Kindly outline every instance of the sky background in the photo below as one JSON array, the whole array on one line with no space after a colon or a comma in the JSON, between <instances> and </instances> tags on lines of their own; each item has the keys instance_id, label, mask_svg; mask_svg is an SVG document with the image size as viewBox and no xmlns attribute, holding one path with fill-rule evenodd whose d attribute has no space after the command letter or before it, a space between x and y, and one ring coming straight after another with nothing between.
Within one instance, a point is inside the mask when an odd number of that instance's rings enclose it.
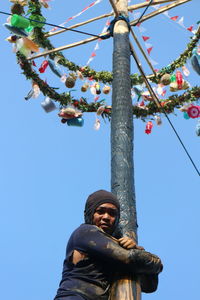
<instances>
[{"instance_id":1,"label":"sky background","mask_svg":"<svg viewBox=\"0 0 200 300\"><path fill-rule=\"evenodd\" d=\"M66 244L71 233L83 220L83 211L85 202L88 195L98 189L110 189L110 124L101 120L101 127L99 131L94 131L95 114L84 114L84 128L70 127L61 123L56 111L46 114L39 103L45 99L41 94L37 99L23 100L31 88L31 83L22 75L11 46L5 39L10 35L6 28L0 26L1 90L0 129L1 134L0 175L0 229L1 243L0 268L1 298L12 300L49 300L54 298L60 280ZM145 123L139 119L134 120L134 161L139 243L147 250L159 255L163 261L164 267L157 292L149 295L143 295L143 300L174 300L199 299L199 267L200 230L199 212L200 208L199 177L164 116L162 126L154 126L151 135L144 134ZM151 58L159 64L154 67L158 69L171 63L186 47L193 34L162 14L142 24L145 29L144 35L151 37L148 41L153 47ZM200 139L195 133L197 119L184 120L182 113L177 110L170 118L197 166L199 169ZM48 22L59 24L88 6L92 1L68 1L56 0L51 2L51 9L42 9ZM193 24L195 29L199 20L199 0L194 0L168 12L170 16L184 17L184 24L187 28ZM100 43L96 56L90 66L98 70L112 70L112 38ZM96 42L63 52L66 57L80 65L84 66L93 52ZM108 0L103 1L69 23L69 25L112 11ZM51 39L52 43L57 47L87 38L80 34L66 32ZM41 77L45 79L54 87L60 87L61 92L67 90L57 77L48 69ZM79 29L96 34L100 33L105 25L105 19ZM192 70L189 60L187 66L191 73L187 80L192 86L199 85L199 76ZM8 0L1 0L0 10L8 12L11 4ZM74 97L78 99L83 95L80 91L81 82L78 82L73 93ZM138 27L134 30L145 49ZM85 95L89 101L93 101L93 97L89 92ZM138 72L132 60L131 67L133 73ZM2 25L6 21L6 16L0 15ZM38 68L44 59L40 58L36 62ZM150 73L149 68L144 64L146 74ZM111 93L105 100L110 103ZM129 2L133 4L142 2L138 0ZM130 13L131 20L135 17ZM148 12L154 11L150 7ZM61 72L68 72L62 68ZM51 29L47 25L46 30Z\"/></svg>"}]
</instances>

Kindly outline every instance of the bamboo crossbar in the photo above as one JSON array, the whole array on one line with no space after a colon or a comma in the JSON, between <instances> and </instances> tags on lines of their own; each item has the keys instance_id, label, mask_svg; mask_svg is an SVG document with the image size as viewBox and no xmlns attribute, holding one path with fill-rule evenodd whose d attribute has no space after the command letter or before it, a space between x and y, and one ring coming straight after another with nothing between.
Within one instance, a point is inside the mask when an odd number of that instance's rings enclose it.
<instances>
[{"instance_id":1,"label":"bamboo crossbar","mask_svg":"<svg viewBox=\"0 0 200 300\"><path fill-rule=\"evenodd\" d=\"M26 58L29 60L33 60L40 57L49 55L50 54L61 51L75 47L81 45L94 41L98 39L98 37L93 37L77 42L63 46L55 48L51 50L45 51L34 56Z\"/></svg>"},{"instance_id":2,"label":"bamboo crossbar","mask_svg":"<svg viewBox=\"0 0 200 300\"><path fill-rule=\"evenodd\" d=\"M69 27L64 29L64 28L60 30L53 32L49 32L45 34L45 37L49 37L62 33L71 29L73 29L90 23L94 21L96 21L113 15L115 13L113 12L105 14L90 19L86 21L81 22L73 25ZM129 12L130 11L139 9L147 6L148 4L147 2L143 2L143 3L132 5L128 7ZM172 2L176 0L154 0L152 4L151 2L151 5L163 4L168 2ZM190 1L192 0L187 0Z\"/></svg>"},{"instance_id":3,"label":"bamboo crossbar","mask_svg":"<svg viewBox=\"0 0 200 300\"><path fill-rule=\"evenodd\" d=\"M32 60L43 56L46 56L53 53L65 50L82 45L94 41L98 39L98 37L93 37L83 40L70 44L52 49L52 50L45 51L34 56L30 57L28 57L28 60ZM164 6L154 12L151 13L144 16L140 22L140 23L149 19L168 10L177 6L185 3L190 1L192 0L178 0L180 1L175 1L174 3ZM153 68L151 64L146 55L146 53L144 56L144 51L138 41L136 42L146 60L153 72L154 74ZM133 26L138 23L138 18L130 23L131 26ZM158 4L158 2L170 2L165 0L163 1L158 1L156 0L152 3L154 4ZM113 0L110 0L111 5L113 6L113 11L115 6ZM135 40L136 41L135 37L134 33L133 36ZM99 36L103 35L105 34L101 34ZM117 10L116 13L118 14ZM145 4L143 3L142 3L143 5ZM65 28L64 31L66 31Z\"/></svg>"},{"instance_id":4,"label":"bamboo crossbar","mask_svg":"<svg viewBox=\"0 0 200 300\"><path fill-rule=\"evenodd\" d=\"M144 15L140 21L140 23L141 23L157 15L162 13L175 7L190 1L193 1L191 0L182 0L178 1L173 2L175 3L169 4L158 9L154 12L150 13L145 16ZM138 23L138 19L135 20L131 22L130 23L131 26L133 26L137 24Z\"/></svg>"}]
</instances>

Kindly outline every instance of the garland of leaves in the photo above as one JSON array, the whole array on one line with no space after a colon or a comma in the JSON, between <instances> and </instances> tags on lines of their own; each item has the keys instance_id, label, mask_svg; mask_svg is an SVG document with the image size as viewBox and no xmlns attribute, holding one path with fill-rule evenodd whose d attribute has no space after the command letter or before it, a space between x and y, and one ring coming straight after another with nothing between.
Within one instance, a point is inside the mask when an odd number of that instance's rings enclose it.
<instances>
[{"instance_id":1,"label":"garland of leaves","mask_svg":"<svg viewBox=\"0 0 200 300\"><path fill-rule=\"evenodd\" d=\"M19 52L17 52L17 60L27 79L30 79L37 84L44 95L49 97L54 100L59 102L61 107L71 103L83 112L96 112L100 106L104 105L105 107L104 111L102 115L104 117L110 118L111 114L111 106L105 106L104 100L97 102L88 103L86 99L82 98L79 100L73 98L69 92L60 94L55 91L55 88L51 87L39 77L39 75L33 70L31 62L27 60L25 56ZM143 118L163 112L163 110L168 113L173 112L175 108L178 108L185 103L189 103L194 101L198 98L200 98L200 87L195 87L185 92L182 96L174 95L169 97L168 100L161 102L162 106L160 109L154 102L150 102L144 107L133 105L133 113L136 118ZM104 71L97 72L89 67L82 67L66 59L60 51L49 55L51 59L57 58L58 63L63 66L74 72L80 71L84 77L110 84L112 83L113 77L112 72ZM185 64L187 59L191 57L193 48L196 46L200 38L200 31L199 28L195 36L187 46L186 50L174 61L169 65L161 69L155 76L153 75L148 76L152 82L158 83L163 74L172 72ZM46 36L45 32L43 32L42 28L34 27L33 40L41 47L50 50L54 48L50 41ZM44 18L41 12L41 4L36 0L30 0L28 3L28 9L27 13L34 17L37 16ZM143 83L142 77L137 74L131 74L131 84L134 85Z\"/></svg>"}]
</instances>

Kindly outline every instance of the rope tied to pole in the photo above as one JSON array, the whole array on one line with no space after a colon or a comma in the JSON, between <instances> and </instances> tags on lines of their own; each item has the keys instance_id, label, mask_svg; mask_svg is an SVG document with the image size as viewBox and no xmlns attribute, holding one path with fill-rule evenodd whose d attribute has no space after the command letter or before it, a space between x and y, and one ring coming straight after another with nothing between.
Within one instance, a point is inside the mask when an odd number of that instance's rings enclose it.
<instances>
[{"instance_id":1,"label":"rope tied to pole","mask_svg":"<svg viewBox=\"0 0 200 300\"><path fill-rule=\"evenodd\" d=\"M111 37L113 37L114 27L115 23L120 20L122 20L126 22L129 30L130 32L131 28L129 17L123 15L119 15L115 17L111 22L109 27L108 28L107 33L106 31L105 35L103 35L102 34L101 39L107 39Z\"/></svg>"}]
</instances>

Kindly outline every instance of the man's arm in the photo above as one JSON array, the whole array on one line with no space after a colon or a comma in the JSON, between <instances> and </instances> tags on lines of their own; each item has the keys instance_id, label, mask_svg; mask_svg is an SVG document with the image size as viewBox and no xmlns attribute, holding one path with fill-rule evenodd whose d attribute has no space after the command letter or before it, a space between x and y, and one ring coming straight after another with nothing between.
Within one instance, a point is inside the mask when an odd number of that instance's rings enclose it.
<instances>
[{"instance_id":1,"label":"man's arm","mask_svg":"<svg viewBox=\"0 0 200 300\"><path fill-rule=\"evenodd\" d=\"M73 239L74 249L86 253L90 256L98 259L113 265L113 267L119 268L119 267L126 271L139 274L158 274L162 269L162 264L160 259L155 255L150 253L143 250L134 249L128 250L123 248L109 235L100 230L97 226L84 224L79 227L73 234Z\"/></svg>"}]
</instances>

